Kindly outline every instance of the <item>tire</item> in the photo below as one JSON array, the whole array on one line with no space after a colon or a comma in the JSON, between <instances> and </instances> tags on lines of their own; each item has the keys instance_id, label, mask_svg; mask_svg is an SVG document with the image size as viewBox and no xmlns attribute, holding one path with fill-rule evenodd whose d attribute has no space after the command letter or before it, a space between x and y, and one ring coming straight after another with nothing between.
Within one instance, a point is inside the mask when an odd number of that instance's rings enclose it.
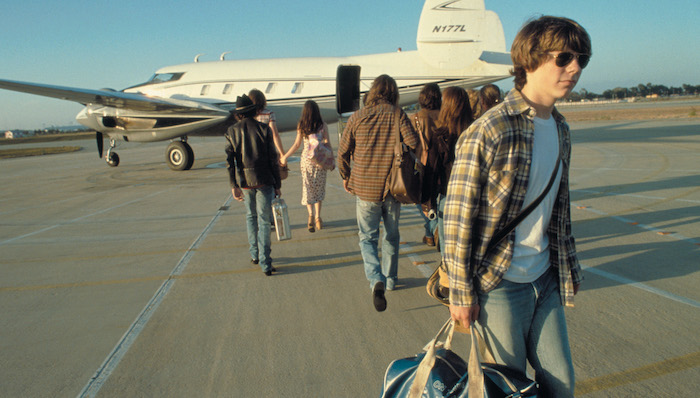
<instances>
[{"instance_id":1,"label":"tire","mask_svg":"<svg viewBox=\"0 0 700 398\"><path fill-rule=\"evenodd\" d=\"M173 170L179 171L186 170L193 164L193 156L190 155L191 149L188 150L189 145L180 141L175 141L168 146L166 152L166 161L169 167Z\"/></svg>"},{"instance_id":2,"label":"tire","mask_svg":"<svg viewBox=\"0 0 700 398\"><path fill-rule=\"evenodd\" d=\"M112 167L116 167L119 165L120 159L117 153L113 152L110 152L109 156L105 159L108 165Z\"/></svg>"}]
</instances>

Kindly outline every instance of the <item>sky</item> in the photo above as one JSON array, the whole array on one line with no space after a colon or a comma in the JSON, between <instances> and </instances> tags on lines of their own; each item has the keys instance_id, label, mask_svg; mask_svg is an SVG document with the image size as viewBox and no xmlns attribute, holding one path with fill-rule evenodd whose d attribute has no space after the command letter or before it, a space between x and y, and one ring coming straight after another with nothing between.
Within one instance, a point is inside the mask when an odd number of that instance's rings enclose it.
<instances>
[{"instance_id":1,"label":"sky","mask_svg":"<svg viewBox=\"0 0 700 398\"><path fill-rule=\"evenodd\" d=\"M416 31L423 4L421 0L384 1L380 0L326 1L297 0L227 1L211 0L108 0L3 0L0 40L0 79L5 79L91 89L109 88L120 89L144 82L160 67L192 62L195 55L203 53L201 60L217 60L222 52L230 52L225 59L240 59L321 56L348 56L416 49ZM485 0L486 9L495 11L501 18L508 50L519 28L530 18L545 14L572 18L586 28L592 38L593 56L575 89L598 93L617 87L630 87L648 83L676 86L700 83L700 3L696 0L654 1L646 0L541 0L530 2L510 0ZM0 89L0 131L12 129L36 129L77 124L74 117L83 108L80 104ZM512 78L497 84L506 90L512 88Z\"/></svg>"}]
</instances>

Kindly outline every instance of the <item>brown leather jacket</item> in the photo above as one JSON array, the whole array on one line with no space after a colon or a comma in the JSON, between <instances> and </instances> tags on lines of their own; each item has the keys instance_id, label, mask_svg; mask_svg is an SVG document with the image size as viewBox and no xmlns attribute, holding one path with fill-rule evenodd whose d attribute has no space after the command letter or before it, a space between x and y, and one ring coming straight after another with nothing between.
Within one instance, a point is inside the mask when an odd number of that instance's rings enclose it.
<instances>
[{"instance_id":1,"label":"brown leather jacket","mask_svg":"<svg viewBox=\"0 0 700 398\"><path fill-rule=\"evenodd\" d=\"M247 188L255 188L266 185L270 185L277 189L281 189L281 181L278 162L279 156L274 145L271 129L265 124L258 122L252 118L246 118L229 127L225 135L227 142L226 150L230 182L232 187Z\"/></svg>"}]
</instances>

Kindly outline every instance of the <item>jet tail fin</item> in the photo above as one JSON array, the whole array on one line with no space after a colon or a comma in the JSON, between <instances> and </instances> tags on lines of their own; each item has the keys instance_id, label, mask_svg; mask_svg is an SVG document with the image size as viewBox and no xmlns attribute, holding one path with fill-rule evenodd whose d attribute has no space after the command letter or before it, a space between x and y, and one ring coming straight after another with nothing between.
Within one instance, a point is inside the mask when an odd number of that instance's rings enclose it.
<instances>
[{"instance_id":1,"label":"jet tail fin","mask_svg":"<svg viewBox=\"0 0 700 398\"><path fill-rule=\"evenodd\" d=\"M500 20L496 13L485 9L484 0L426 0L422 12L419 23L417 37L417 44L418 52L425 62L438 69L464 69L479 59L484 51L495 53L506 53L505 38Z\"/></svg>"}]
</instances>

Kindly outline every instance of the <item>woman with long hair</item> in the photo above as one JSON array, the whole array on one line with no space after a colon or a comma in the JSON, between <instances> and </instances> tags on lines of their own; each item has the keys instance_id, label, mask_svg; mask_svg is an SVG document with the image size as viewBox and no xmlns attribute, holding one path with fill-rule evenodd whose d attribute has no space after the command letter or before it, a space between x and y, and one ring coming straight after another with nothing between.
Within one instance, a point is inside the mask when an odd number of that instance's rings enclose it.
<instances>
[{"instance_id":1,"label":"woman with long hair","mask_svg":"<svg viewBox=\"0 0 700 398\"><path fill-rule=\"evenodd\" d=\"M420 139L421 144L415 151L416 156L425 167L427 161L428 153L432 137L436 129L436 122L439 115L442 101L441 91L439 85L435 83L427 83L421 90L419 94L418 103L421 109L416 113L409 116ZM422 204L416 205L420 211L424 221L424 235L422 239L423 243L429 246L435 246L436 237L437 219L424 212ZM422 198L428 198L428 191L423 191ZM428 184L423 183L424 189L428 187Z\"/></svg>"},{"instance_id":2,"label":"woman with long hair","mask_svg":"<svg viewBox=\"0 0 700 398\"><path fill-rule=\"evenodd\" d=\"M497 85L491 84L487 84L482 87L479 92L479 114L475 115L475 119L482 115L491 108L502 101L502 94L500 90Z\"/></svg>"},{"instance_id":3,"label":"woman with long hair","mask_svg":"<svg viewBox=\"0 0 700 398\"><path fill-rule=\"evenodd\" d=\"M441 204L447 190L447 186L455 156L455 145L462 132L466 130L473 121L473 116L468 93L464 89L452 86L443 90L441 109L436 123L437 129L431 140L426 169L428 174L425 180L429 186L428 191L431 199L426 203L438 216L438 244L441 251L443 247L443 224Z\"/></svg>"},{"instance_id":4,"label":"woman with long hair","mask_svg":"<svg viewBox=\"0 0 700 398\"><path fill-rule=\"evenodd\" d=\"M327 171L308 157L310 139L318 140L319 145L325 145L333 152L329 138L327 125L322 119L318 105L314 100L307 100L304 106L297 127L297 135L294 143L287 152L281 158L280 163L285 166L289 157L304 143L300 164L302 179L302 194L301 203L307 206L308 214L308 229L310 233L322 229L321 208L325 195L325 191Z\"/></svg>"}]
</instances>

